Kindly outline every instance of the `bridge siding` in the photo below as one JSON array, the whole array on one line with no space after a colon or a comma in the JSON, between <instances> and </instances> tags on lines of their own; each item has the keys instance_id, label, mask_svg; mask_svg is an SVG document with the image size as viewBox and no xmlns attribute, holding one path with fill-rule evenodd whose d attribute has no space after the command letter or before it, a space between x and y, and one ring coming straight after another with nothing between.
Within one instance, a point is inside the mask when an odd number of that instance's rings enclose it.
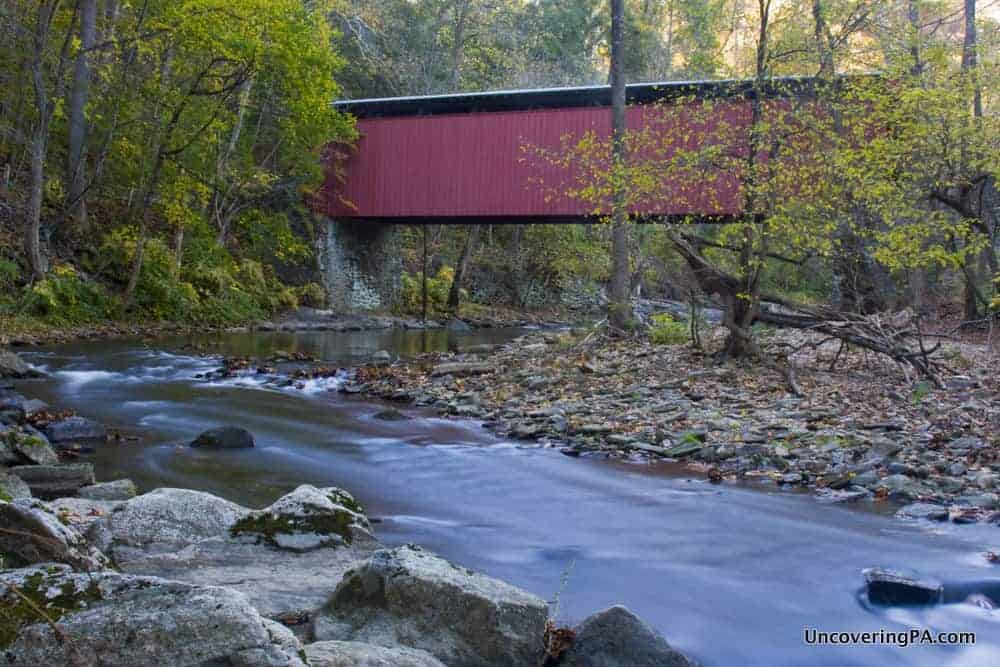
<instances>
[{"instance_id":1,"label":"bridge siding","mask_svg":"<svg viewBox=\"0 0 1000 667\"><path fill-rule=\"evenodd\" d=\"M605 138L610 132L610 113L606 107L575 108L358 119L360 138L357 150L344 159L330 159L339 162L342 179L329 167L326 181L315 201L316 210L334 219L373 218L389 222L411 218L456 218L490 218L500 222L513 218L573 218L591 213L583 203L550 195L568 176L521 149L526 145L557 149L564 134L579 136L592 128ZM727 215L737 211L737 193L732 183L719 182L697 193L687 193L682 201L668 197L644 207L646 213L662 215L702 214ZM630 128L643 127L645 107L630 107L626 115ZM739 117L741 110L735 104L719 110L732 120Z\"/></svg>"}]
</instances>

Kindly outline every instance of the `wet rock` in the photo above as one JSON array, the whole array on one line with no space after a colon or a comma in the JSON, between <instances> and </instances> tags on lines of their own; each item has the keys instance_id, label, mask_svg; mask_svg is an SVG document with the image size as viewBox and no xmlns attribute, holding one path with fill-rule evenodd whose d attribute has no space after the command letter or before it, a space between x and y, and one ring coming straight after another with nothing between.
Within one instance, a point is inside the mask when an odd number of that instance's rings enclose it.
<instances>
[{"instance_id":1,"label":"wet rock","mask_svg":"<svg viewBox=\"0 0 1000 667\"><path fill-rule=\"evenodd\" d=\"M75 495L80 488L95 483L93 464L88 463L72 463L68 464L14 466L9 471L18 476L30 487L32 494L44 499L55 498Z\"/></svg>"},{"instance_id":2,"label":"wet rock","mask_svg":"<svg viewBox=\"0 0 1000 667\"><path fill-rule=\"evenodd\" d=\"M391 354L386 350L379 350L371 355L370 359L375 362L390 362L392 358Z\"/></svg>"},{"instance_id":3,"label":"wet rock","mask_svg":"<svg viewBox=\"0 0 1000 667\"><path fill-rule=\"evenodd\" d=\"M50 563L63 563L84 571L94 570L108 565L107 559L101 552L89 545L82 535L74 529L64 524L57 515L41 501L29 498L19 498L9 502L0 503L0 526L8 530L0 531L0 552L14 557L23 564ZM4 634L0 627L0 635Z\"/></svg>"},{"instance_id":4,"label":"wet rock","mask_svg":"<svg viewBox=\"0 0 1000 667\"><path fill-rule=\"evenodd\" d=\"M412 419L409 416L395 409L387 409L374 414L372 418L384 421L404 421Z\"/></svg>"},{"instance_id":5,"label":"wet rock","mask_svg":"<svg viewBox=\"0 0 1000 667\"><path fill-rule=\"evenodd\" d=\"M877 605L900 606L937 604L942 600L943 584L935 579L923 578L913 572L873 568L864 571L867 595L870 602Z\"/></svg>"},{"instance_id":6,"label":"wet rock","mask_svg":"<svg viewBox=\"0 0 1000 667\"><path fill-rule=\"evenodd\" d=\"M336 488L319 488L309 485L302 485L263 510L253 511L238 519L229 529L232 536L249 536L274 547L300 552L326 547L346 545L358 540L375 543L371 527L360 506L349 493Z\"/></svg>"},{"instance_id":7,"label":"wet rock","mask_svg":"<svg viewBox=\"0 0 1000 667\"><path fill-rule=\"evenodd\" d=\"M78 493L79 497L92 500L128 500L136 496L137 490L133 481L129 479L121 479L108 482L98 483L88 486L82 487Z\"/></svg>"},{"instance_id":8,"label":"wet rock","mask_svg":"<svg viewBox=\"0 0 1000 667\"><path fill-rule=\"evenodd\" d=\"M150 665L194 665L225 664L243 667L304 667L300 645L294 637L262 618L245 596L230 589L198 586L151 577L131 576L109 571L78 574L58 565L0 572L0 602L13 612L15 619L11 635L0 633L8 645L2 647L8 664L25 666L82 664L144 667ZM34 606L44 608L57 629L27 611L31 608L14 589L31 599Z\"/></svg>"},{"instance_id":9,"label":"wet rock","mask_svg":"<svg viewBox=\"0 0 1000 667\"><path fill-rule=\"evenodd\" d=\"M467 323L460 319L456 318L452 318L446 322L445 327L448 331L463 332L471 331L471 327Z\"/></svg>"},{"instance_id":10,"label":"wet rock","mask_svg":"<svg viewBox=\"0 0 1000 667\"><path fill-rule=\"evenodd\" d=\"M25 482L15 475L6 473L0 470L0 501L8 502L16 498L30 498L32 494L29 487Z\"/></svg>"},{"instance_id":11,"label":"wet rock","mask_svg":"<svg viewBox=\"0 0 1000 667\"><path fill-rule=\"evenodd\" d=\"M938 505L930 503L912 503L903 507L896 512L896 516L901 518L916 519L925 519L933 521L946 521L949 515L948 508Z\"/></svg>"},{"instance_id":12,"label":"wet rock","mask_svg":"<svg viewBox=\"0 0 1000 667\"><path fill-rule=\"evenodd\" d=\"M365 642L390 647L401 645L427 651L446 664L477 666L538 664L542 654L542 637L547 616L547 604L540 598L508 584L454 565L416 546L409 545L375 552L370 559L346 574L327 605L315 619L314 630L317 640L336 639Z\"/></svg>"},{"instance_id":13,"label":"wet rock","mask_svg":"<svg viewBox=\"0 0 1000 667\"><path fill-rule=\"evenodd\" d=\"M445 665L432 655L424 651L404 647L388 648L359 642L337 641L326 641L305 645L304 650L310 665L314 667L443 667Z\"/></svg>"},{"instance_id":14,"label":"wet rock","mask_svg":"<svg viewBox=\"0 0 1000 667\"><path fill-rule=\"evenodd\" d=\"M802 483L803 479L802 473L794 472L784 474L779 478L779 482L784 485L797 485Z\"/></svg>"},{"instance_id":15,"label":"wet rock","mask_svg":"<svg viewBox=\"0 0 1000 667\"><path fill-rule=\"evenodd\" d=\"M0 378L26 378L43 377L44 373L36 369L23 360L19 355L8 350L0 349Z\"/></svg>"},{"instance_id":16,"label":"wet rock","mask_svg":"<svg viewBox=\"0 0 1000 667\"><path fill-rule=\"evenodd\" d=\"M51 423L45 427L44 432L50 442L58 445L75 441L102 441L107 439L107 430L103 425L93 420L79 416L73 416Z\"/></svg>"},{"instance_id":17,"label":"wet rock","mask_svg":"<svg viewBox=\"0 0 1000 667\"><path fill-rule=\"evenodd\" d=\"M987 493L982 494L972 494L959 496L954 502L959 505L983 509L995 509L1000 505L997 494Z\"/></svg>"},{"instance_id":18,"label":"wet rock","mask_svg":"<svg viewBox=\"0 0 1000 667\"><path fill-rule=\"evenodd\" d=\"M697 667L696 663L671 647L663 637L623 606L615 606L599 612L586 619L577 630L575 639L560 661L560 667Z\"/></svg>"},{"instance_id":19,"label":"wet rock","mask_svg":"<svg viewBox=\"0 0 1000 667\"><path fill-rule=\"evenodd\" d=\"M204 431L189 444L192 448L215 449L240 449L253 448L255 444L253 435L247 430L243 428L230 426L223 426Z\"/></svg>"}]
</instances>

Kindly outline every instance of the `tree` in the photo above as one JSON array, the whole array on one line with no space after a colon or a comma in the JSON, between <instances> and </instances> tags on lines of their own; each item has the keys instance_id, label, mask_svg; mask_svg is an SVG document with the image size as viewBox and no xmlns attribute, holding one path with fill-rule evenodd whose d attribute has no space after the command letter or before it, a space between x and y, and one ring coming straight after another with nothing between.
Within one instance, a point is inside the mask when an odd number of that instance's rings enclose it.
<instances>
[{"instance_id":1,"label":"tree","mask_svg":"<svg viewBox=\"0 0 1000 667\"><path fill-rule=\"evenodd\" d=\"M629 250L627 210L624 190L625 182L616 178L617 185L613 194L611 222L612 226L612 252L611 291L609 303L609 323L614 330L627 331L633 327L633 317L630 294ZM610 0L611 16L611 49L610 70L611 92L611 171L622 177L626 159L626 120L625 111L626 95L624 69L624 0Z\"/></svg>"}]
</instances>

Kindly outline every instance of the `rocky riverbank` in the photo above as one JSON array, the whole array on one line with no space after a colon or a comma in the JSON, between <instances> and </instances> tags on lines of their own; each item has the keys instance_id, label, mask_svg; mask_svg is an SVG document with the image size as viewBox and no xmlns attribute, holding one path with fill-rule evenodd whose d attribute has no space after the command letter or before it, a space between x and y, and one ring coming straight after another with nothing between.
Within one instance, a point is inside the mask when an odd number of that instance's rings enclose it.
<instances>
[{"instance_id":1,"label":"rocky riverbank","mask_svg":"<svg viewBox=\"0 0 1000 667\"><path fill-rule=\"evenodd\" d=\"M162 488L139 495L130 480L96 481L92 465L81 459L90 448L108 446L109 433L102 425L44 405L4 384L0 391L0 653L9 665L233 665L238 667L449 666L587 665L685 666L694 664L623 606L596 613L576 628L558 628L549 616L548 604L533 594L449 562L416 545L386 548L379 542L364 508L345 490L302 485L258 510L195 490ZM204 433L189 444L226 455L226 449L254 447L251 434L229 426ZM36 372L12 355L3 357L5 375L30 376Z\"/></svg>"},{"instance_id":2,"label":"rocky riverbank","mask_svg":"<svg viewBox=\"0 0 1000 667\"><path fill-rule=\"evenodd\" d=\"M990 362L973 364L953 351L952 366L980 367L981 371L952 372L943 391L925 382L910 382L896 369L858 355L838 360L838 369L829 371L817 356L797 364L803 398L789 393L786 379L773 370L720 362L682 346L656 346L640 340L612 341L563 332L536 332L497 348L485 346L460 353L426 354L410 360L387 363L385 356L355 370L341 390L430 408L442 414L479 420L500 434L559 448L565 455L677 462L715 482L755 479L787 488L809 488L829 502L895 502L902 518L1000 523L1000 378ZM774 347L812 348L776 335L767 343Z\"/></svg>"}]
</instances>

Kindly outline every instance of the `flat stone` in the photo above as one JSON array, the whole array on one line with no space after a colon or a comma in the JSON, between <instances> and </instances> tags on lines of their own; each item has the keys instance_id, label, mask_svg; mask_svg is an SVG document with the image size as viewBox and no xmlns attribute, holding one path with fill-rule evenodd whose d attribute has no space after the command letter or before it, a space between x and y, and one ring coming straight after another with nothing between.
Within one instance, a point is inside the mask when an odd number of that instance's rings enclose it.
<instances>
[{"instance_id":1,"label":"flat stone","mask_svg":"<svg viewBox=\"0 0 1000 667\"><path fill-rule=\"evenodd\" d=\"M101 424L93 420L79 416L72 416L65 419L51 423L45 427L44 432L51 443L60 444L72 441L102 441L107 439L107 429Z\"/></svg>"},{"instance_id":2,"label":"flat stone","mask_svg":"<svg viewBox=\"0 0 1000 667\"><path fill-rule=\"evenodd\" d=\"M136 496L137 490L133 481L129 479L121 479L108 482L98 483L89 486L85 486L80 489L78 493L79 497L92 500L128 500Z\"/></svg>"},{"instance_id":3,"label":"flat stone","mask_svg":"<svg viewBox=\"0 0 1000 667\"><path fill-rule=\"evenodd\" d=\"M21 478L30 488L33 494L41 498L55 498L75 495L80 488L95 483L93 464L87 463L69 463L67 464L41 465L29 465L12 467L9 471Z\"/></svg>"},{"instance_id":4,"label":"flat stone","mask_svg":"<svg viewBox=\"0 0 1000 667\"><path fill-rule=\"evenodd\" d=\"M431 374L432 377L439 377L447 375L458 376L460 377L484 374L493 370L493 364L482 362L452 362L439 364L432 369Z\"/></svg>"},{"instance_id":5,"label":"flat stone","mask_svg":"<svg viewBox=\"0 0 1000 667\"><path fill-rule=\"evenodd\" d=\"M929 605L941 602L943 594L943 585L940 581L922 577L912 572L874 568L864 571L867 594L870 602L879 605L896 606Z\"/></svg>"}]
</instances>

